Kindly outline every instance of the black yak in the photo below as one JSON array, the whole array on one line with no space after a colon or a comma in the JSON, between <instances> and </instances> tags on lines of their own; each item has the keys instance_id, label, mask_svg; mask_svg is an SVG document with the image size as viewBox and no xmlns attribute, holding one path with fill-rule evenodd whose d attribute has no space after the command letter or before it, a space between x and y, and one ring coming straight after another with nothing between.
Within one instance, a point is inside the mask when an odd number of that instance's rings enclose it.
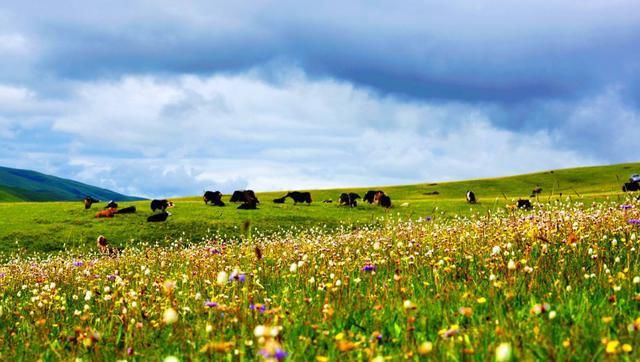
<instances>
[{"instance_id":1,"label":"black yak","mask_svg":"<svg viewBox=\"0 0 640 362\"><path fill-rule=\"evenodd\" d=\"M535 186L537 187L532 190L530 197L535 197L541 194L543 190L540 186Z\"/></svg>"},{"instance_id":2,"label":"black yak","mask_svg":"<svg viewBox=\"0 0 640 362\"><path fill-rule=\"evenodd\" d=\"M219 191L211 192L213 191L206 191L203 196L203 200L205 204L211 203L212 204L216 206L225 206L224 202L222 200L222 193Z\"/></svg>"},{"instance_id":3,"label":"black yak","mask_svg":"<svg viewBox=\"0 0 640 362\"><path fill-rule=\"evenodd\" d=\"M517 208L522 209L528 210L532 208L532 204L531 204L530 200L526 199L519 199L517 202Z\"/></svg>"},{"instance_id":4,"label":"black yak","mask_svg":"<svg viewBox=\"0 0 640 362\"><path fill-rule=\"evenodd\" d=\"M168 216L169 216L172 214L168 212L163 210L162 212L151 215L147 218L147 222L163 222L167 220Z\"/></svg>"},{"instance_id":5,"label":"black yak","mask_svg":"<svg viewBox=\"0 0 640 362\"><path fill-rule=\"evenodd\" d=\"M255 200L256 203L259 203L259 201L255 194L253 190L244 190L242 191L234 191L230 199L230 202L241 202L245 203L251 200Z\"/></svg>"},{"instance_id":6,"label":"black yak","mask_svg":"<svg viewBox=\"0 0 640 362\"><path fill-rule=\"evenodd\" d=\"M312 201L310 192L306 192L292 191L294 192L289 192L284 198L289 197L293 199L294 200L294 204L301 203L305 203L310 204Z\"/></svg>"},{"instance_id":7,"label":"black yak","mask_svg":"<svg viewBox=\"0 0 640 362\"><path fill-rule=\"evenodd\" d=\"M285 202L286 196L282 196L284 197L274 199L273 202L277 204L283 204Z\"/></svg>"},{"instance_id":8,"label":"black yak","mask_svg":"<svg viewBox=\"0 0 640 362\"><path fill-rule=\"evenodd\" d=\"M112 200L110 200L104 208L104 209L113 208L118 208L118 204Z\"/></svg>"},{"instance_id":9,"label":"black yak","mask_svg":"<svg viewBox=\"0 0 640 362\"><path fill-rule=\"evenodd\" d=\"M160 210L164 212L167 208L172 207L174 206L173 202L169 201L165 199L159 200L155 199L151 201L150 206L151 210L155 212L156 210Z\"/></svg>"},{"instance_id":10,"label":"black yak","mask_svg":"<svg viewBox=\"0 0 640 362\"><path fill-rule=\"evenodd\" d=\"M628 182L624 184L622 188L623 192L627 192L638 191L640 190L640 182Z\"/></svg>"},{"instance_id":11,"label":"black yak","mask_svg":"<svg viewBox=\"0 0 640 362\"><path fill-rule=\"evenodd\" d=\"M369 203L369 204L378 203L381 196L384 195L384 192L380 190L369 190L367 192L363 198L363 201L365 201Z\"/></svg>"},{"instance_id":12,"label":"black yak","mask_svg":"<svg viewBox=\"0 0 640 362\"><path fill-rule=\"evenodd\" d=\"M100 201L89 196L86 196L83 200L84 205L85 209L87 209L91 208L92 204L95 203L99 203Z\"/></svg>"},{"instance_id":13,"label":"black yak","mask_svg":"<svg viewBox=\"0 0 640 362\"><path fill-rule=\"evenodd\" d=\"M357 205L357 201L360 197L358 194L354 193L342 193L339 198L339 204L352 207L356 207Z\"/></svg>"},{"instance_id":14,"label":"black yak","mask_svg":"<svg viewBox=\"0 0 640 362\"><path fill-rule=\"evenodd\" d=\"M116 214L124 214L135 213L136 211L136 207L134 206L129 206L131 207L126 207L118 210L117 209Z\"/></svg>"},{"instance_id":15,"label":"black yak","mask_svg":"<svg viewBox=\"0 0 640 362\"><path fill-rule=\"evenodd\" d=\"M237 207L237 209L252 210L257 209L257 200L255 199L251 199L241 204Z\"/></svg>"},{"instance_id":16,"label":"black yak","mask_svg":"<svg viewBox=\"0 0 640 362\"><path fill-rule=\"evenodd\" d=\"M391 198L387 195L383 194L379 199L379 202L378 202L380 206L385 208L389 208L392 206L391 203Z\"/></svg>"},{"instance_id":17,"label":"black yak","mask_svg":"<svg viewBox=\"0 0 640 362\"><path fill-rule=\"evenodd\" d=\"M466 199L468 203L475 204L477 200L476 201L476 196L474 192L469 190L466 194Z\"/></svg>"}]
</instances>

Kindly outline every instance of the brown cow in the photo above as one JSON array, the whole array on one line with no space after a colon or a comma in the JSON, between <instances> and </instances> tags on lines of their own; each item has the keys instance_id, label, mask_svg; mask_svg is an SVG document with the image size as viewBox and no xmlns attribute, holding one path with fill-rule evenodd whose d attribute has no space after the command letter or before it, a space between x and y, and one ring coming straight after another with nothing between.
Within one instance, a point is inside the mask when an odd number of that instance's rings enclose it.
<instances>
[{"instance_id":1,"label":"brown cow","mask_svg":"<svg viewBox=\"0 0 640 362\"><path fill-rule=\"evenodd\" d=\"M110 208L108 209L102 210L95 214L95 218L110 218L114 216L117 212L117 209L115 208Z\"/></svg>"}]
</instances>

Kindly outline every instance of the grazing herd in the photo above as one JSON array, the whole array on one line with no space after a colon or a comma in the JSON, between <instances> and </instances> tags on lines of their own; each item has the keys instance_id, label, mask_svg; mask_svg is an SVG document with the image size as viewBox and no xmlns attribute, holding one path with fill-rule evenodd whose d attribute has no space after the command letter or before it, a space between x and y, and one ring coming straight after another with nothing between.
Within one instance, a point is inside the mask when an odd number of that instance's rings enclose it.
<instances>
[{"instance_id":1,"label":"grazing herd","mask_svg":"<svg viewBox=\"0 0 640 362\"><path fill-rule=\"evenodd\" d=\"M257 209L257 206L260 202L253 190L237 190L231 196L228 202L239 204L236 209L249 210ZM166 210L175 206L173 202L165 199L159 200L155 199L150 201L150 208L153 214L147 217L147 222L165 222L171 214ZM135 206L130 206L119 209L119 205L113 201L109 201L104 209L95 214L95 218L111 218L118 214L131 214L137 211ZM301 204L311 205L312 201L311 193L302 191L292 191L281 197L272 201L277 204L284 204L287 198L293 199L294 205ZM380 190L371 190L366 193L364 200L370 204L377 204L384 208L391 208L391 201L390 197ZM224 207L226 205L222 199L223 194L219 191L204 191L203 200L206 205ZM344 193L340 195L339 204L343 206L356 207L360 196L355 193ZM101 202L89 195L82 200L86 209L90 209L92 204ZM324 203L330 203L334 201L330 199L322 202Z\"/></svg>"},{"instance_id":2,"label":"grazing herd","mask_svg":"<svg viewBox=\"0 0 640 362\"><path fill-rule=\"evenodd\" d=\"M358 206L358 199L361 199L366 203L388 209L392 207L391 199L383 190L368 190L362 199L358 193L350 192L341 194L338 199L338 205L353 208ZM255 210L260 202L253 190L236 190L230 197L229 202L239 204L236 209ZM149 205L153 214L147 218L147 222L165 222L171 214L166 209L174 207L174 203L165 199L157 200L153 199ZM120 209L118 203L109 200L104 209L95 214L95 218L111 218L118 214L130 214L136 212L136 206L129 206ZM310 205L312 201L311 192L293 191L272 201L277 204L284 204L287 198L293 199L293 205L302 204ZM203 200L206 205L222 207L227 206L222 199L223 194L219 191L204 191ZM640 175L633 175L628 182L624 184L623 191L640 191ZM527 199L519 199L513 207L527 210L532 208L532 202ZM85 210L90 209L93 204L101 201L87 195L83 200ZM477 203L476 194L469 189L466 193L466 201L471 204ZM531 192L531 197L538 197L542 192L542 187L536 186ZM333 199L325 199L322 203L333 203ZM438 194L437 191L426 194ZM405 202L401 207L408 206Z\"/></svg>"}]
</instances>

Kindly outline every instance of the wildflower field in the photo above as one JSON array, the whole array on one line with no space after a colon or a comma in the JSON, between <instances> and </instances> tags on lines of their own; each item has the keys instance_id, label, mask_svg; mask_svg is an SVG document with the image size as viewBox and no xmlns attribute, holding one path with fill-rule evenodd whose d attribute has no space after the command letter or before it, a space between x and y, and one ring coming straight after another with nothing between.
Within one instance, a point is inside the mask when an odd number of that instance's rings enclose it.
<instances>
[{"instance_id":1,"label":"wildflower field","mask_svg":"<svg viewBox=\"0 0 640 362\"><path fill-rule=\"evenodd\" d=\"M224 243L213 236L203 243L191 244L177 237L167 246L140 244L126 248L118 258L88 253L64 253L53 256L17 256L0 266L0 360L219 360L230 361L255 360L335 361L386 360L597 360L610 359L636 360L640 357L640 271L639 260L640 204L633 198L592 203L563 200L537 203L531 212L506 208L456 217L426 216L408 219L392 213L381 216L378 226L336 229L312 227L294 232L282 231L266 235L253 235L240 242Z\"/></svg>"}]
</instances>

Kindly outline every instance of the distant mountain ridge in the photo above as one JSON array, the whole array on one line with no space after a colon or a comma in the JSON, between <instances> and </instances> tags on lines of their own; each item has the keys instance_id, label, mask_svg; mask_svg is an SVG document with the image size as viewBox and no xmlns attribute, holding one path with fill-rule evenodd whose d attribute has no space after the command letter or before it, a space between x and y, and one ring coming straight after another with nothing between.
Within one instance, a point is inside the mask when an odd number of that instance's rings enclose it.
<instances>
[{"instance_id":1,"label":"distant mountain ridge","mask_svg":"<svg viewBox=\"0 0 640 362\"><path fill-rule=\"evenodd\" d=\"M124 195L110 190L59 177L44 174L37 171L10 168L0 166L0 202L25 201L67 201L80 200L88 195L101 200L129 201L142 200L142 198Z\"/></svg>"}]
</instances>

